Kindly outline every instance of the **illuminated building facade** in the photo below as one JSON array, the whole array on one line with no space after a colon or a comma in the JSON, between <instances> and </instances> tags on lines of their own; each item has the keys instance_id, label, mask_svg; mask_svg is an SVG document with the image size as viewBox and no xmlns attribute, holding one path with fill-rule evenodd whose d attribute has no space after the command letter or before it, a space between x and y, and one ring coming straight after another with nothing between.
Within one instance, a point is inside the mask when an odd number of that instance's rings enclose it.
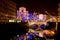
<instances>
[{"instance_id":1,"label":"illuminated building facade","mask_svg":"<svg viewBox=\"0 0 60 40\"><path fill-rule=\"evenodd\" d=\"M36 21L42 21L43 22L44 21L45 23L46 19L46 15L41 14L37 15L38 14L34 12L33 14L29 14L29 13L26 9L25 7L20 7L18 11L17 9L17 20L22 20L20 21L24 20L25 21L26 20L31 21L29 20L33 21L31 20Z\"/></svg>"},{"instance_id":2,"label":"illuminated building facade","mask_svg":"<svg viewBox=\"0 0 60 40\"><path fill-rule=\"evenodd\" d=\"M28 10L27 12L26 8L22 7L21 8L20 7L18 11L17 9L17 19L20 20L27 20L28 18Z\"/></svg>"},{"instance_id":3,"label":"illuminated building facade","mask_svg":"<svg viewBox=\"0 0 60 40\"><path fill-rule=\"evenodd\" d=\"M13 19L15 18L11 17L16 15L16 3L12 2L14 1L8 0L1 0L0 3L0 22L8 22L9 19Z\"/></svg>"}]
</instances>

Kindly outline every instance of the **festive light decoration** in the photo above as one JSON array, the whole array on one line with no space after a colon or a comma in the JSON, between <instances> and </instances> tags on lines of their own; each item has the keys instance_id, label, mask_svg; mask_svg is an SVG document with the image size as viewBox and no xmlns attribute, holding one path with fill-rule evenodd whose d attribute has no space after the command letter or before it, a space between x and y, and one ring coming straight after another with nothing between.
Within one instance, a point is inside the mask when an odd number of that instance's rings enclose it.
<instances>
[{"instance_id":1,"label":"festive light decoration","mask_svg":"<svg viewBox=\"0 0 60 40\"><path fill-rule=\"evenodd\" d=\"M17 19L23 21L28 20L32 20L33 18L34 21L39 20L46 21L46 15L41 14L37 15L38 14L34 12L33 15L27 11L25 7L20 7L18 11L17 9Z\"/></svg>"},{"instance_id":2,"label":"festive light decoration","mask_svg":"<svg viewBox=\"0 0 60 40\"><path fill-rule=\"evenodd\" d=\"M17 9L17 20L21 20L16 22L18 22L18 23L22 21L24 22L28 22L29 26L36 24L39 25L43 24L46 25L46 17L47 15L42 14L36 15L38 14L34 12L34 14L28 12L25 7L20 7L18 11ZM52 18L48 20L51 21L56 18L52 17L50 17ZM44 29L44 26L40 27L43 29ZM10 20L9 22L11 22ZM45 23L44 24L44 22L45 22Z\"/></svg>"}]
</instances>

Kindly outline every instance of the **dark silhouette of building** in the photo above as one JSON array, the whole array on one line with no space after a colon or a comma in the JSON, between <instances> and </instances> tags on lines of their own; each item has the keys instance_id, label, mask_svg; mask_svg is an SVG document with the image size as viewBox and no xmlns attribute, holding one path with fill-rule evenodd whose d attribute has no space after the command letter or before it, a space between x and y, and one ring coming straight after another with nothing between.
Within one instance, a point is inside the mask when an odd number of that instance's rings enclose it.
<instances>
[{"instance_id":1,"label":"dark silhouette of building","mask_svg":"<svg viewBox=\"0 0 60 40\"><path fill-rule=\"evenodd\" d=\"M10 23L6 22L8 23L0 23L0 36L2 40L5 40L5 39L8 40L11 38L12 38L18 35L19 33L19 35L23 35L28 32L28 26L24 24L28 24L24 22L18 23ZM2 39L2 38L3 38L4 39Z\"/></svg>"}]
</instances>

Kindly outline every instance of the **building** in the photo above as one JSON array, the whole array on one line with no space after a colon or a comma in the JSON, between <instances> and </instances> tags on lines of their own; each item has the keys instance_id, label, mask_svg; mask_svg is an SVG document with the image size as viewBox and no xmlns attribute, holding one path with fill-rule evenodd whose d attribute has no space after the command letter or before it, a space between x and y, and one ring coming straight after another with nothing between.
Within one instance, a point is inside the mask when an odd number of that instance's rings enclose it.
<instances>
[{"instance_id":1,"label":"building","mask_svg":"<svg viewBox=\"0 0 60 40\"><path fill-rule=\"evenodd\" d=\"M60 3L58 3L58 22L60 22Z\"/></svg>"},{"instance_id":2,"label":"building","mask_svg":"<svg viewBox=\"0 0 60 40\"><path fill-rule=\"evenodd\" d=\"M20 20L27 20L28 18L28 12L25 7L20 7L18 11L17 9L17 19Z\"/></svg>"},{"instance_id":3,"label":"building","mask_svg":"<svg viewBox=\"0 0 60 40\"><path fill-rule=\"evenodd\" d=\"M14 19L14 17L12 17L16 15L16 3L15 3L11 0L1 0L0 3L0 22L8 22L9 19Z\"/></svg>"}]
</instances>

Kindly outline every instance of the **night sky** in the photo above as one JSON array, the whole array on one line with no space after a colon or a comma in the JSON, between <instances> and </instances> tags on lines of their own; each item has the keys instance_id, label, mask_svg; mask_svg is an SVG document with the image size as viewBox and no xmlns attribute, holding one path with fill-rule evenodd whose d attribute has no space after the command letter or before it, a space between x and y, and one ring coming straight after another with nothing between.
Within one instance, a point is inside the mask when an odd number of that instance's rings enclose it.
<instances>
[{"instance_id":1,"label":"night sky","mask_svg":"<svg viewBox=\"0 0 60 40\"><path fill-rule=\"evenodd\" d=\"M55 0L51 1L53 0L13 0L16 4L17 2L17 8L22 6L26 7L29 12L35 12L33 11L37 12L44 13L45 9L46 10L53 15L57 15L57 10L59 1L57 0L53 1Z\"/></svg>"}]
</instances>

